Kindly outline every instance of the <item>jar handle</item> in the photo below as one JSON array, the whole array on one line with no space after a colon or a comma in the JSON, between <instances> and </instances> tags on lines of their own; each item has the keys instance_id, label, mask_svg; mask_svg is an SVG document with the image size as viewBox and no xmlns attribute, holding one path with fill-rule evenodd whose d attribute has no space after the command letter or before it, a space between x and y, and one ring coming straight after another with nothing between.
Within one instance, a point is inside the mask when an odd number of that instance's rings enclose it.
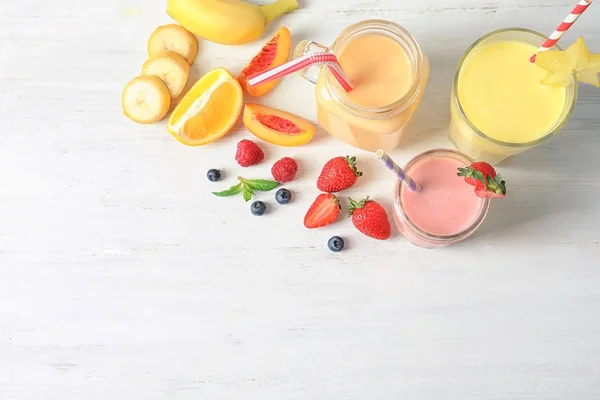
<instances>
[{"instance_id":1,"label":"jar handle","mask_svg":"<svg viewBox=\"0 0 600 400\"><path fill-rule=\"evenodd\" d=\"M298 43L294 49L293 58L294 59L308 54L320 52L328 52L328 48L316 42L307 40L303 40ZM316 84L319 74L321 66L310 66L298 71L301 76L305 79L314 84Z\"/></svg>"}]
</instances>

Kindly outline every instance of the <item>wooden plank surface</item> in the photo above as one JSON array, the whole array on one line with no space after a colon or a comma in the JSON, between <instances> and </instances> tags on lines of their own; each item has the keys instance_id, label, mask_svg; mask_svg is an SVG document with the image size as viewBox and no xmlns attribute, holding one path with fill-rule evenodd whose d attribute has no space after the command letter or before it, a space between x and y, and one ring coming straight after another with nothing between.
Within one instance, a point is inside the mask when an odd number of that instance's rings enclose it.
<instances>
[{"instance_id":1,"label":"wooden plank surface","mask_svg":"<svg viewBox=\"0 0 600 400\"><path fill-rule=\"evenodd\" d=\"M442 250L419 250L395 234L389 242L378 242L362 237L347 220L313 232L302 228L303 214L317 194L314 182L323 163L332 156L355 154L366 176L352 192L357 198L369 193L391 209L393 179L369 153L349 147L319 130L313 144L299 148L266 147L268 161L252 169L251 175L267 177L273 161L284 155L295 156L301 165L299 179L287 186L297 195L293 203L257 220L240 198L217 199L208 192L231 183L239 172L233 160L235 142L251 136L240 125L225 139L198 149L176 143L161 124L138 126L121 116L120 97L124 84L139 72L146 55L146 39L156 26L170 22L162 0L56 0L2 0L0 18L0 400L191 399L600 399L600 91L582 85L576 111L567 128L551 141L500 165L511 189L507 199L495 202L481 230L469 241ZM398 21L415 36L431 60L431 80L404 144L390 155L402 163L424 149L452 146L446 139L449 95L454 68L463 51L481 35L496 28L519 26L550 33L573 6L572 1L460 0L300 0L301 8L270 25L265 37L284 24L291 29L295 42L306 38L329 44L346 25L373 17ZM224 66L236 74L260 47L262 40L244 46L223 46L203 41L192 75L196 78L213 67ZM287 79L263 101L316 122L313 86L296 76ZM593 52L600 52L600 11L594 4L565 38L566 43L583 34ZM335 233L347 237L349 249L337 255L327 251L326 240ZM225 180L216 186L205 179L206 169L216 167L224 170ZM274 203L271 193L259 197Z\"/></svg>"}]
</instances>

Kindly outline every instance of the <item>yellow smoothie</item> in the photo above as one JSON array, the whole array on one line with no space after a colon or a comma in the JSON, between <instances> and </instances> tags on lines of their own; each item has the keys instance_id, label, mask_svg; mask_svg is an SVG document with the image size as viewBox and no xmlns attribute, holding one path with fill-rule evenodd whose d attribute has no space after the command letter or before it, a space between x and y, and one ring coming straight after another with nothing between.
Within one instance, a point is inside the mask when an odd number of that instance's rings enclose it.
<instances>
[{"instance_id":1,"label":"yellow smoothie","mask_svg":"<svg viewBox=\"0 0 600 400\"><path fill-rule=\"evenodd\" d=\"M317 82L316 92L318 121L326 131L352 145L364 149L374 151L380 148L390 151L399 144L402 130L414 112L420 100L427 79L428 67L426 57L419 61L422 70L419 75L415 69L416 62L396 38L378 34L365 34L351 38L339 51L337 55L341 65L355 87L349 94L339 88L336 95L332 92L331 83L327 80L328 70L323 67ZM412 99L399 108L396 104L411 91L418 76L422 82Z\"/></svg>"},{"instance_id":2,"label":"yellow smoothie","mask_svg":"<svg viewBox=\"0 0 600 400\"><path fill-rule=\"evenodd\" d=\"M448 136L459 150L474 159L494 164L510 156L531 148L556 134L570 117L577 95L577 87L575 83L566 87L552 87L541 83L547 72L528 60L537 50L546 36L530 30L514 28L495 31L481 38L467 50L460 63L455 76L451 104L451 122Z\"/></svg>"},{"instance_id":3,"label":"yellow smoothie","mask_svg":"<svg viewBox=\"0 0 600 400\"><path fill-rule=\"evenodd\" d=\"M490 44L472 57L462 68L458 82L458 94L459 100L467 117L476 128L495 140L511 143L525 143L534 141L546 135L561 117L566 101L566 91L564 87L556 87L540 84L547 72L528 60L537 51L536 46L517 41L507 41Z\"/></svg>"}]
</instances>

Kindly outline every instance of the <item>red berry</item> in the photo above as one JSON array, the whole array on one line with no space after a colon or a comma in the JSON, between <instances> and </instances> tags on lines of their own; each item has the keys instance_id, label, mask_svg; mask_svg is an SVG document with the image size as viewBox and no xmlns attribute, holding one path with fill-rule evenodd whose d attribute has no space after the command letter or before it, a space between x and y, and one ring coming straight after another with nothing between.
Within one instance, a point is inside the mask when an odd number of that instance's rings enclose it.
<instances>
[{"instance_id":1,"label":"red berry","mask_svg":"<svg viewBox=\"0 0 600 400\"><path fill-rule=\"evenodd\" d=\"M284 157L276 162L272 167L271 170L272 175L275 180L280 183L285 183L293 180L298 170L298 166L295 160L289 157Z\"/></svg>"},{"instance_id":2,"label":"red berry","mask_svg":"<svg viewBox=\"0 0 600 400\"><path fill-rule=\"evenodd\" d=\"M248 167L260 163L264 158L264 154L260 147L255 143L249 140L241 140L237 145L237 150L235 158L239 165L243 167Z\"/></svg>"},{"instance_id":3,"label":"red berry","mask_svg":"<svg viewBox=\"0 0 600 400\"><path fill-rule=\"evenodd\" d=\"M499 174L495 178L487 179L485 184L479 180L476 185L474 191L477 196L483 198L502 198L506 196L506 186L505 182Z\"/></svg>"},{"instance_id":4,"label":"red berry","mask_svg":"<svg viewBox=\"0 0 600 400\"><path fill-rule=\"evenodd\" d=\"M462 176L465 178L465 182L471 185L476 186L482 179L487 181L487 177L490 176L495 179L496 175L496 170L489 164L485 162L476 162L465 168L459 168L458 176Z\"/></svg>"},{"instance_id":5,"label":"red berry","mask_svg":"<svg viewBox=\"0 0 600 400\"><path fill-rule=\"evenodd\" d=\"M310 207L304 219L304 225L308 228L318 228L333 223L337 218L341 210L337 197L332 194L320 194Z\"/></svg>"},{"instance_id":6,"label":"red berry","mask_svg":"<svg viewBox=\"0 0 600 400\"><path fill-rule=\"evenodd\" d=\"M337 192L350 188L356 183L358 177L362 176L362 172L357 171L356 161L356 157L337 157L328 161L324 166L317 180L317 186L319 190L330 193Z\"/></svg>"},{"instance_id":7,"label":"red berry","mask_svg":"<svg viewBox=\"0 0 600 400\"><path fill-rule=\"evenodd\" d=\"M501 175L496 173L495 169L489 164L485 162L475 162L468 167L462 168L458 168L458 176L464 177L466 183L475 186L474 192L478 197L485 198L494 198L505 197L506 193L506 185Z\"/></svg>"},{"instance_id":8,"label":"red berry","mask_svg":"<svg viewBox=\"0 0 600 400\"><path fill-rule=\"evenodd\" d=\"M475 188L475 193L478 197L483 198L502 198L506 196L504 194L500 194L483 189Z\"/></svg>"},{"instance_id":9,"label":"red berry","mask_svg":"<svg viewBox=\"0 0 600 400\"><path fill-rule=\"evenodd\" d=\"M367 198L359 202L349 199L350 203L349 209L353 224L360 232L372 238L379 240L386 240L390 238L391 234L391 226L385 209L378 203L372 200Z\"/></svg>"}]
</instances>

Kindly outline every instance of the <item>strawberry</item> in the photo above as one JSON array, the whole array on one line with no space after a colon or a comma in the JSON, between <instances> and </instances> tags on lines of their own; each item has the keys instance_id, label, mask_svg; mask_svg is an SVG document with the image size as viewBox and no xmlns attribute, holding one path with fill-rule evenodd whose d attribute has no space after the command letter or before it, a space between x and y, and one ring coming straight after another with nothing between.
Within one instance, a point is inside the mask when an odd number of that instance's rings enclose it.
<instances>
[{"instance_id":1,"label":"strawberry","mask_svg":"<svg viewBox=\"0 0 600 400\"><path fill-rule=\"evenodd\" d=\"M284 157L276 162L272 167L271 172L273 177L277 182L284 183L288 182L293 180L298 170L298 165L294 159L289 157Z\"/></svg>"},{"instance_id":2,"label":"strawberry","mask_svg":"<svg viewBox=\"0 0 600 400\"><path fill-rule=\"evenodd\" d=\"M357 171L356 161L356 157L350 157L337 157L330 160L325 164L317 180L317 186L319 190L330 193L337 192L347 189L354 185L356 182L358 177L362 176L362 172Z\"/></svg>"},{"instance_id":3,"label":"strawberry","mask_svg":"<svg viewBox=\"0 0 600 400\"><path fill-rule=\"evenodd\" d=\"M505 197L506 193L506 186L505 182L500 174L499 174L494 177L490 175L478 181L476 186L474 190L477 196L483 198L501 198Z\"/></svg>"},{"instance_id":4,"label":"strawberry","mask_svg":"<svg viewBox=\"0 0 600 400\"><path fill-rule=\"evenodd\" d=\"M243 167L248 167L260 163L264 158L264 154L261 148L257 144L252 141L248 140L241 140L237 145L237 149L236 153L235 158L239 165Z\"/></svg>"},{"instance_id":5,"label":"strawberry","mask_svg":"<svg viewBox=\"0 0 600 400\"><path fill-rule=\"evenodd\" d=\"M341 209L339 202L336 196L328 193L329 194L320 194L310 207L304 219L304 225L309 229L322 227L332 223L335 221L340 213Z\"/></svg>"},{"instance_id":6,"label":"strawberry","mask_svg":"<svg viewBox=\"0 0 600 400\"><path fill-rule=\"evenodd\" d=\"M390 238L391 234L391 228L387 214L384 208L378 203L368 198L357 202L350 198L350 203L349 210L354 226L362 233L372 238L379 240L386 240Z\"/></svg>"},{"instance_id":7,"label":"strawberry","mask_svg":"<svg viewBox=\"0 0 600 400\"><path fill-rule=\"evenodd\" d=\"M457 175L465 177L465 182L473 186L475 186L484 178L488 176L495 178L496 176L496 172L494 168L489 164L485 162L475 162L468 167L462 168L458 168L459 172Z\"/></svg>"}]
</instances>

